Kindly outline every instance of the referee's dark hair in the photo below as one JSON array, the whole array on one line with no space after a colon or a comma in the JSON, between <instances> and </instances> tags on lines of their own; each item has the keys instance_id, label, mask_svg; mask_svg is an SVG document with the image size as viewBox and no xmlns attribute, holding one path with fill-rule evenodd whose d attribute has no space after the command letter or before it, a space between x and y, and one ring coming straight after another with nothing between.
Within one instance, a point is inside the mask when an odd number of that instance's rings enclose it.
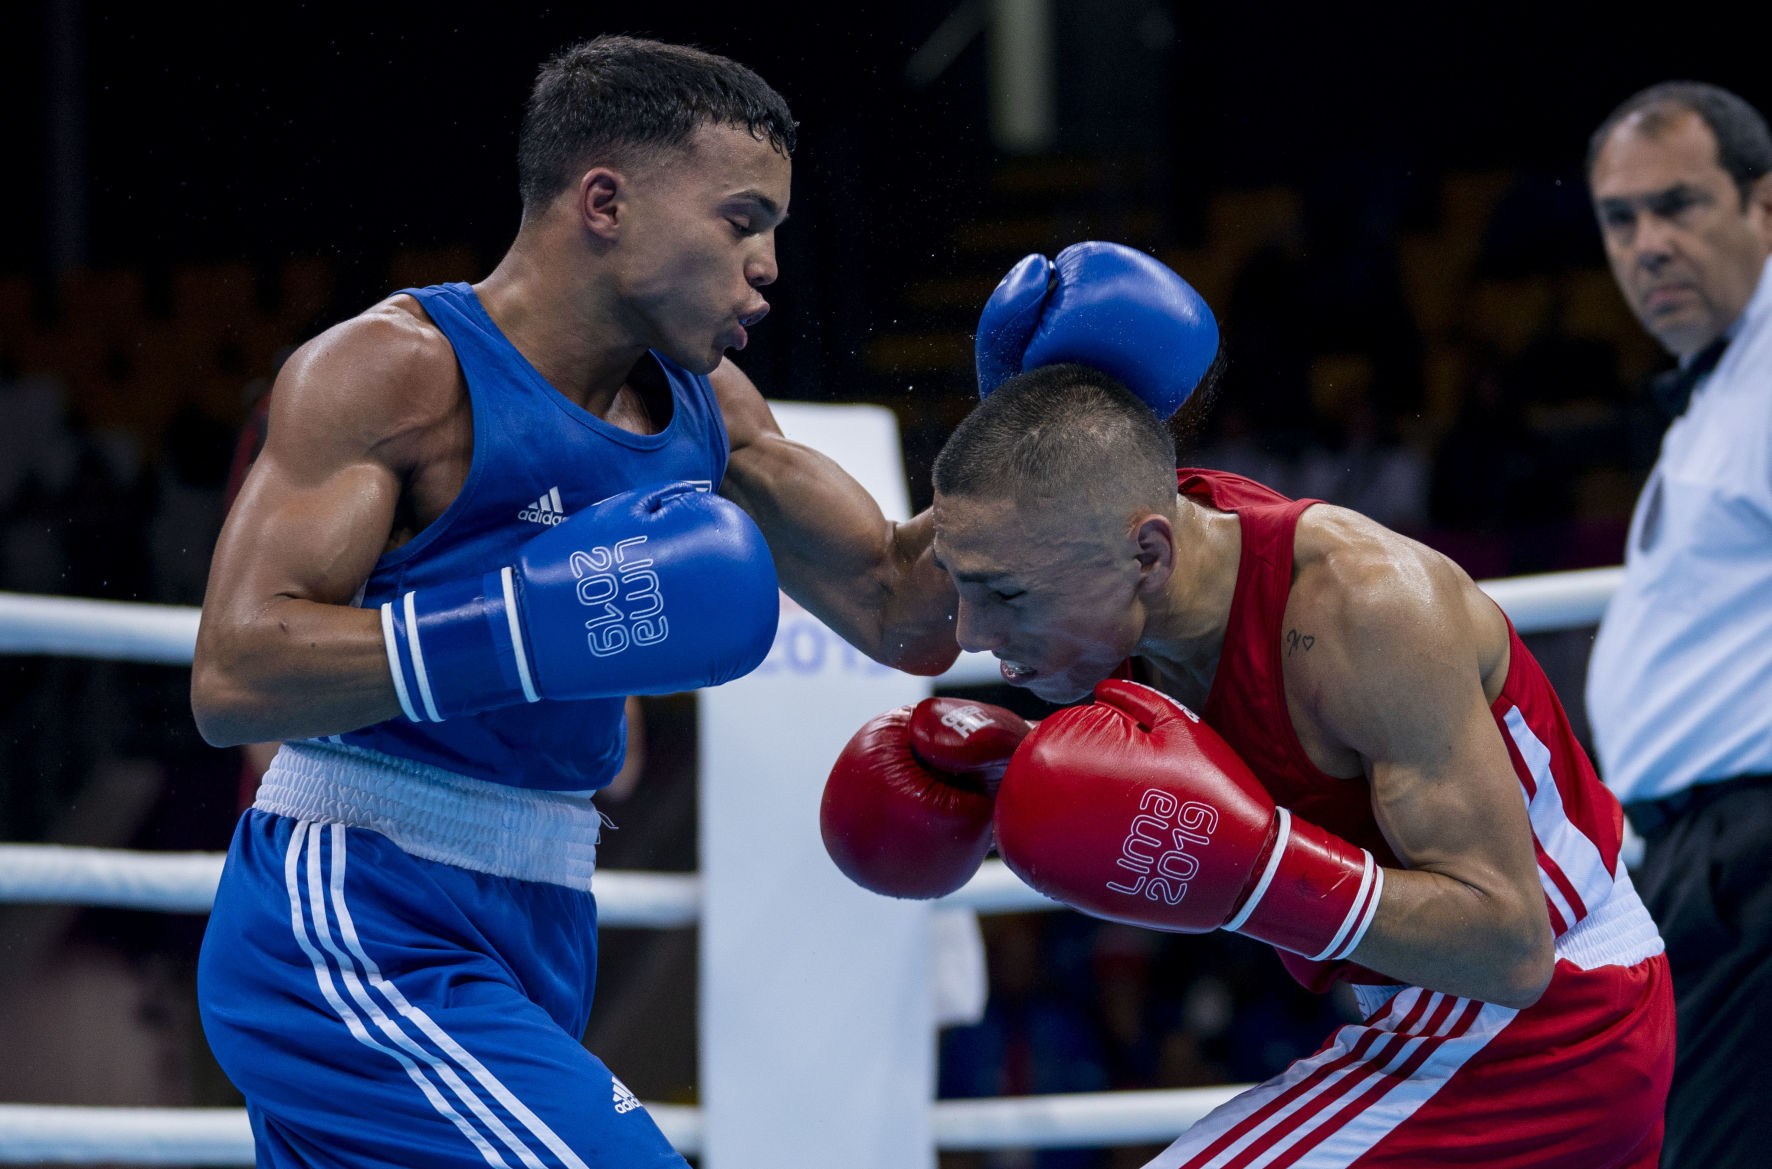
<instances>
[{"instance_id":1,"label":"referee's dark hair","mask_svg":"<svg viewBox=\"0 0 1772 1169\"><path fill-rule=\"evenodd\" d=\"M1705 82L1678 80L1655 84L1629 97L1604 120L1590 138L1585 168L1590 180L1601 150L1614 130L1627 119L1640 114L1643 131L1651 135L1660 134L1680 113L1693 112L1708 126L1717 143L1717 162L1734 180L1744 205L1755 181L1772 170L1772 134L1764 117L1751 105L1732 92Z\"/></svg>"}]
</instances>

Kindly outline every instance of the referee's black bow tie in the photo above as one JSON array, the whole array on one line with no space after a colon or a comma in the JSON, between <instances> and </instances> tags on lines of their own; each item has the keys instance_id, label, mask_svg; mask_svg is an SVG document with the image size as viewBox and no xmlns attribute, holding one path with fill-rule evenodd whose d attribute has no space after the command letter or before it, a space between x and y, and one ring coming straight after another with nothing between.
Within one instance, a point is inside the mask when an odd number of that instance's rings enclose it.
<instances>
[{"instance_id":1,"label":"referee's black bow tie","mask_svg":"<svg viewBox=\"0 0 1772 1169\"><path fill-rule=\"evenodd\" d=\"M1715 368L1728 345L1730 339L1725 335L1719 337L1695 355L1681 367L1656 376L1650 386L1652 397L1671 420L1679 417L1687 409L1696 381Z\"/></svg>"}]
</instances>

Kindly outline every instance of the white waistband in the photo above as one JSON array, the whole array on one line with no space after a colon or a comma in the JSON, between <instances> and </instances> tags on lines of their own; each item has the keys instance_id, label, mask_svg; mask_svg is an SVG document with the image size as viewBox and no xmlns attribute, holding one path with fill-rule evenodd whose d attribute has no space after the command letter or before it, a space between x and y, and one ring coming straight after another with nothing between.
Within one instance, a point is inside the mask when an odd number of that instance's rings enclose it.
<instances>
[{"instance_id":1,"label":"white waistband","mask_svg":"<svg viewBox=\"0 0 1772 1169\"><path fill-rule=\"evenodd\" d=\"M1606 966L1632 966L1664 951L1664 943L1621 862L1610 895L1555 941L1555 957L1586 971ZM1369 1018L1406 986L1354 984L1352 989L1363 1017Z\"/></svg>"},{"instance_id":2,"label":"white waistband","mask_svg":"<svg viewBox=\"0 0 1772 1169\"><path fill-rule=\"evenodd\" d=\"M1625 866L1619 862L1611 893L1555 941L1556 958L1567 960L1581 969L1590 970L1605 966L1632 966L1664 951L1665 946L1653 921L1635 890Z\"/></svg>"},{"instance_id":3,"label":"white waistband","mask_svg":"<svg viewBox=\"0 0 1772 1169\"><path fill-rule=\"evenodd\" d=\"M266 773L253 806L260 811L305 821L342 824L379 832L412 856L503 877L556 884L589 892L603 819L588 798L492 783L351 745L306 741L282 745Z\"/></svg>"},{"instance_id":4,"label":"white waistband","mask_svg":"<svg viewBox=\"0 0 1772 1169\"><path fill-rule=\"evenodd\" d=\"M1351 987L1357 1002L1362 1018L1370 1019L1376 1012L1406 987L1400 984L1356 984Z\"/></svg>"}]
</instances>

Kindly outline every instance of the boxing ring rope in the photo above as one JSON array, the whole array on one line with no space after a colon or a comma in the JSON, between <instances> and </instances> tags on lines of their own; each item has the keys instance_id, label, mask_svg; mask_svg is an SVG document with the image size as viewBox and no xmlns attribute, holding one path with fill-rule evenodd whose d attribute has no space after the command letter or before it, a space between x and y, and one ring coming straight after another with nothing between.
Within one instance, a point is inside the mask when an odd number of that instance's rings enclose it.
<instances>
[{"instance_id":1,"label":"boxing ring rope","mask_svg":"<svg viewBox=\"0 0 1772 1169\"><path fill-rule=\"evenodd\" d=\"M0 844L0 902L60 903L169 912L206 913L211 907L222 869L224 853L147 853L122 850L50 845ZM696 924L699 914L699 880L694 874L607 871L597 873L599 922L608 927L675 928Z\"/></svg>"},{"instance_id":2,"label":"boxing ring rope","mask_svg":"<svg viewBox=\"0 0 1772 1169\"><path fill-rule=\"evenodd\" d=\"M0 654L44 654L169 664L190 664L200 614L196 608L0 592ZM1622 575L1622 568L1612 567L1483 581L1478 583L1507 612L1520 633L1525 634L1596 624ZM986 654L966 654L938 683L946 687L1000 682L994 661Z\"/></svg>"},{"instance_id":3,"label":"boxing ring rope","mask_svg":"<svg viewBox=\"0 0 1772 1169\"><path fill-rule=\"evenodd\" d=\"M188 852L151 852L54 845L0 844L0 903L51 903L183 913L207 913L213 901L225 857L222 853ZM603 870L596 875L599 924L604 927L675 928L693 925L699 918L700 882L697 875ZM989 861L967 885L936 904L984 913L1020 912L1064 908L1021 883L1001 862Z\"/></svg>"},{"instance_id":4,"label":"boxing ring rope","mask_svg":"<svg viewBox=\"0 0 1772 1169\"><path fill-rule=\"evenodd\" d=\"M252 1166L253 1141L244 1110L223 1108L154 1108L0 1105L0 1164L94 1164ZM1010 1147L1092 1147L1111 1144L1162 1143L1243 1089L1243 1085L1172 1091L1122 1091L983 1100L937 1101L933 1107L936 1142L943 1151L971 1151ZM690 1106L646 1104L648 1111L675 1148L691 1157L703 1151L700 1110Z\"/></svg>"},{"instance_id":5,"label":"boxing ring rope","mask_svg":"<svg viewBox=\"0 0 1772 1169\"><path fill-rule=\"evenodd\" d=\"M90 1107L0 1104L0 1164L252 1165L254 1147L243 1109ZM1087 1147L1164 1142L1242 1089L1237 1085L1199 1089L1074 1094L934 1102L932 1120L937 1148L953 1151L1017 1147ZM0 844L0 902L50 902L184 913L207 913L223 867L220 853L148 853L48 845ZM192 608L0 593L0 653L54 655L189 665L199 614ZM1480 582L1524 635L1596 624L1623 571L1608 568ZM697 875L606 871L597 875L599 919L607 927L681 928L699 921L702 891ZM991 861L968 885L939 903L987 914L1061 908L1019 882L1000 862ZM704 1136L701 1110L697 1107L647 1104L671 1144L689 1156L701 1152ZM936 685L949 688L996 683L1001 677L990 655L964 656Z\"/></svg>"}]
</instances>

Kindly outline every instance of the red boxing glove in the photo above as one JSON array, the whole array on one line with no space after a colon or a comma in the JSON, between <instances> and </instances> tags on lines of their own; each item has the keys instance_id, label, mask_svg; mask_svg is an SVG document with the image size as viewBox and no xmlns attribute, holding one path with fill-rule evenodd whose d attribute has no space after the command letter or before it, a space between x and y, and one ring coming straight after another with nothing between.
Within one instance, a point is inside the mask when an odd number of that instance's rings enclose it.
<instances>
[{"instance_id":1,"label":"red boxing glove","mask_svg":"<svg viewBox=\"0 0 1772 1169\"><path fill-rule=\"evenodd\" d=\"M842 872L858 885L891 897L925 899L939 897L958 889L977 871L991 845L992 795L1008 760L1030 729L1029 723L1004 708L950 698L931 698L875 716L851 738L831 770L821 803L821 831L827 851Z\"/></svg>"},{"instance_id":2,"label":"red boxing glove","mask_svg":"<svg viewBox=\"0 0 1772 1169\"><path fill-rule=\"evenodd\" d=\"M1279 808L1234 751L1187 708L1148 686L1109 679L1096 686L1094 704L1066 709L1044 720L1012 760L999 791L994 818L998 849L1007 866L1037 891L1097 916L1180 933L1229 928L1319 961L1345 958L1359 944L1377 909L1384 874L1370 853Z\"/></svg>"}]
</instances>

